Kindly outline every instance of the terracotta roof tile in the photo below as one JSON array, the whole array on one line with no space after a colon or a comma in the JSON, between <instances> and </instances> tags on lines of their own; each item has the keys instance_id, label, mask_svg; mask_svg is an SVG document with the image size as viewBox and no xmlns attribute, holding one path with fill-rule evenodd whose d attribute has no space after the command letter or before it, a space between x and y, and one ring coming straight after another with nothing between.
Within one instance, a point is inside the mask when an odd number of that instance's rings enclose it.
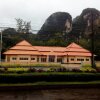
<instances>
[{"instance_id":1,"label":"terracotta roof tile","mask_svg":"<svg viewBox=\"0 0 100 100\"><path fill-rule=\"evenodd\" d=\"M12 50L10 49L15 50L13 49L17 50L30 50L28 51L33 50L37 50L37 49L33 47L30 43L25 40L22 41L18 43L14 46L9 49Z\"/></svg>"},{"instance_id":2,"label":"terracotta roof tile","mask_svg":"<svg viewBox=\"0 0 100 100\"><path fill-rule=\"evenodd\" d=\"M30 43L25 40L24 40L20 42L15 45L22 46L32 46Z\"/></svg>"},{"instance_id":3,"label":"terracotta roof tile","mask_svg":"<svg viewBox=\"0 0 100 100\"><path fill-rule=\"evenodd\" d=\"M59 52L63 52L67 49L64 47L56 47L44 46L32 46L35 48L39 51L55 51Z\"/></svg>"},{"instance_id":4,"label":"terracotta roof tile","mask_svg":"<svg viewBox=\"0 0 100 100\"><path fill-rule=\"evenodd\" d=\"M18 43L13 47L8 50L9 51L4 52L4 54L27 54L31 55L29 54L34 55L61 55L59 56L63 55L62 56L69 54L67 55L74 56L91 56L91 55L90 51L87 50L80 46L75 43L71 43L69 46L65 47L57 47L43 46L33 46L25 40L23 41L22 41L19 43Z\"/></svg>"},{"instance_id":5,"label":"terracotta roof tile","mask_svg":"<svg viewBox=\"0 0 100 100\"><path fill-rule=\"evenodd\" d=\"M54 55L61 56L65 56L66 54L67 53L55 52L41 52L41 54L46 55Z\"/></svg>"},{"instance_id":6,"label":"terracotta roof tile","mask_svg":"<svg viewBox=\"0 0 100 100\"><path fill-rule=\"evenodd\" d=\"M27 51L21 50L23 51L17 50L9 50L3 53L5 54L9 54L12 55L10 54L21 55L19 54L24 55L42 55L40 52L36 51Z\"/></svg>"},{"instance_id":7,"label":"terracotta roof tile","mask_svg":"<svg viewBox=\"0 0 100 100\"><path fill-rule=\"evenodd\" d=\"M75 43L71 43L70 45L66 47L66 51L69 52L91 52L87 50Z\"/></svg>"},{"instance_id":8,"label":"terracotta roof tile","mask_svg":"<svg viewBox=\"0 0 100 100\"><path fill-rule=\"evenodd\" d=\"M87 53L77 52L70 52L66 53L66 55L71 56L91 56L91 53Z\"/></svg>"},{"instance_id":9,"label":"terracotta roof tile","mask_svg":"<svg viewBox=\"0 0 100 100\"><path fill-rule=\"evenodd\" d=\"M12 50L27 50L32 51L30 50L37 51L37 49L31 46L23 46L17 45L9 49Z\"/></svg>"}]
</instances>

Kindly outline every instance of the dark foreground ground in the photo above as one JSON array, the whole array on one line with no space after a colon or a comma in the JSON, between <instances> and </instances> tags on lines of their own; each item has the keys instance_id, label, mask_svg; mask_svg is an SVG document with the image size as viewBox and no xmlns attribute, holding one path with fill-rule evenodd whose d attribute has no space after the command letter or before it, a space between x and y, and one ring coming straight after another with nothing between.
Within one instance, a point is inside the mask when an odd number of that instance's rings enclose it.
<instances>
[{"instance_id":1,"label":"dark foreground ground","mask_svg":"<svg viewBox=\"0 0 100 100\"><path fill-rule=\"evenodd\" d=\"M49 90L56 89L54 90L59 89L65 89L66 88L73 89L71 88L76 89L84 89L82 88L87 89L92 89L90 88L95 89L96 88L100 89L100 83L96 84L80 84L74 83L76 84L57 84L59 85L55 84L49 85L51 84L47 85L29 85L25 84L27 85L23 85L19 84L21 85L16 85L16 84L12 86L7 84L6 86L0 86L0 91L4 92L2 91L6 92L4 91L26 91L31 90L29 91L37 90L35 91L40 90L45 90L48 89Z\"/></svg>"},{"instance_id":2,"label":"dark foreground ground","mask_svg":"<svg viewBox=\"0 0 100 100\"><path fill-rule=\"evenodd\" d=\"M1 74L0 77L0 100L100 100L100 73L76 73L78 74L70 73L50 73L38 73L40 74L34 73L36 74ZM30 80L25 83L23 83L27 81L25 80ZM67 80L65 81L60 81L62 80ZM32 83L28 83L29 82L34 82ZM57 81L52 81L55 80ZM73 81L76 80L78 81ZM48 81L45 81L46 80ZM6 83L7 82L9 83Z\"/></svg>"},{"instance_id":3,"label":"dark foreground ground","mask_svg":"<svg viewBox=\"0 0 100 100\"><path fill-rule=\"evenodd\" d=\"M97 88L64 88L60 89L62 88L54 89L41 89L35 90L37 89L33 89L29 90L31 89L23 90L23 89L19 91L19 90L8 91L10 90L3 91L0 91L0 100L100 100L100 88L96 87Z\"/></svg>"}]
</instances>

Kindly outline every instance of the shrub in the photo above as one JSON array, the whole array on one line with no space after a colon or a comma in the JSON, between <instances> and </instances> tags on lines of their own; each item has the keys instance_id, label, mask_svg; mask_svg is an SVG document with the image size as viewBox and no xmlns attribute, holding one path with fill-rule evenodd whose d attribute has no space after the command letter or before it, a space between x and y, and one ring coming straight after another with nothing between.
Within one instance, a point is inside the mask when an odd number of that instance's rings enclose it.
<instances>
[{"instance_id":1,"label":"shrub","mask_svg":"<svg viewBox=\"0 0 100 100\"><path fill-rule=\"evenodd\" d=\"M96 71L99 72L100 72L100 67L96 67Z\"/></svg>"},{"instance_id":2,"label":"shrub","mask_svg":"<svg viewBox=\"0 0 100 100\"><path fill-rule=\"evenodd\" d=\"M96 69L92 68L91 65L84 65L80 70L83 72L96 72Z\"/></svg>"},{"instance_id":3,"label":"shrub","mask_svg":"<svg viewBox=\"0 0 100 100\"><path fill-rule=\"evenodd\" d=\"M44 72L44 70L42 69L38 69L37 72Z\"/></svg>"},{"instance_id":4,"label":"shrub","mask_svg":"<svg viewBox=\"0 0 100 100\"><path fill-rule=\"evenodd\" d=\"M83 72L79 69L72 69L72 72Z\"/></svg>"},{"instance_id":5,"label":"shrub","mask_svg":"<svg viewBox=\"0 0 100 100\"><path fill-rule=\"evenodd\" d=\"M54 63L47 64L39 63L31 64L25 63L27 64L22 64L10 63L12 64L8 63L4 63L3 62L2 67L15 67L13 68L20 67L61 67L61 64L52 64Z\"/></svg>"},{"instance_id":6,"label":"shrub","mask_svg":"<svg viewBox=\"0 0 100 100\"><path fill-rule=\"evenodd\" d=\"M81 82L92 81L96 81L100 80L100 74L88 73L69 73L71 74L67 73L59 73L61 74L57 73L45 73L47 74L38 73L34 74L36 73L32 74L24 74L26 75L22 74L17 75L19 74L0 74L0 83L29 83L33 82L31 83L43 81L50 82L76 82L74 81L78 82L76 81Z\"/></svg>"},{"instance_id":7,"label":"shrub","mask_svg":"<svg viewBox=\"0 0 100 100\"><path fill-rule=\"evenodd\" d=\"M66 68L62 67L58 68L55 70L58 72L66 72L67 71Z\"/></svg>"},{"instance_id":8,"label":"shrub","mask_svg":"<svg viewBox=\"0 0 100 100\"><path fill-rule=\"evenodd\" d=\"M54 68L50 68L50 69L46 71L48 72L55 72L57 70Z\"/></svg>"},{"instance_id":9,"label":"shrub","mask_svg":"<svg viewBox=\"0 0 100 100\"><path fill-rule=\"evenodd\" d=\"M20 74L24 73L24 71L17 71L16 73Z\"/></svg>"},{"instance_id":10,"label":"shrub","mask_svg":"<svg viewBox=\"0 0 100 100\"><path fill-rule=\"evenodd\" d=\"M3 68L1 70L0 68L0 73L4 73L5 72Z\"/></svg>"},{"instance_id":11,"label":"shrub","mask_svg":"<svg viewBox=\"0 0 100 100\"><path fill-rule=\"evenodd\" d=\"M8 70L8 68L5 67L4 70L6 73Z\"/></svg>"},{"instance_id":12,"label":"shrub","mask_svg":"<svg viewBox=\"0 0 100 100\"><path fill-rule=\"evenodd\" d=\"M29 68L27 72L35 72L38 71L34 68Z\"/></svg>"}]
</instances>

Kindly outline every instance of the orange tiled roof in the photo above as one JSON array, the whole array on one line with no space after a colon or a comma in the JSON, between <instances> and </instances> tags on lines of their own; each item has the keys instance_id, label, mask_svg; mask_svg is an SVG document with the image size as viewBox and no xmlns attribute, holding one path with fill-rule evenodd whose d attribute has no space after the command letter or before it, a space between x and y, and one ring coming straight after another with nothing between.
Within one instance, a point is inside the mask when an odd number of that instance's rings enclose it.
<instances>
[{"instance_id":1,"label":"orange tiled roof","mask_svg":"<svg viewBox=\"0 0 100 100\"><path fill-rule=\"evenodd\" d=\"M91 55L90 51L87 50L80 46L75 43L71 43L69 46L65 47L57 47L43 46L32 46L31 44L24 40L25 41L22 41L14 46L14 47L11 48L7 51L3 53L6 54L21 54L25 55L23 54L36 55L57 55L62 56L66 55L75 56L91 56Z\"/></svg>"},{"instance_id":2,"label":"orange tiled roof","mask_svg":"<svg viewBox=\"0 0 100 100\"><path fill-rule=\"evenodd\" d=\"M10 50L23 50L27 51L25 50L32 51L37 51L37 49L31 46L25 46L21 45L23 46L17 45L13 46L15 47L10 48Z\"/></svg>"},{"instance_id":3,"label":"orange tiled roof","mask_svg":"<svg viewBox=\"0 0 100 100\"><path fill-rule=\"evenodd\" d=\"M33 47L32 46L32 45L25 40L22 41L18 43L13 47L12 47L9 49L16 50L37 50Z\"/></svg>"},{"instance_id":4,"label":"orange tiled roof","mask_svg":"<svg viewBox=\"0 0 100 100\"><path fill-rule=\"evenodd\" d=\"M4 52L4 54L31 54L36 55L40 55L42 54L29 43L26 41L24 40L18 43L14 46L9 49L8 51Z\"/></svg>"},{"instance_id":5,"label":"orange tiled roof","mask_svg":"<svg viewBox=\"0 0 100 100\"><path fill-rule=\"evenodd\" d=\"M69 56L89 56L87 57L91 56L91 53L87 53L77 52L67 52L66 55Z\"/></svg>"},{"instance_id":6,"label":"orange tiled roof","mask_svg":"<svg viewBox=\"0 0 100 100\"><path fill-rule=\"evenodd\" d=\"M64 52L41 52L42 55L53 55L51 56L55 55L60 56L65 56L67 54Z\"/></svg>"},{"instance_id":7,"label":"orange tiled roof","mask_svg":"<svg viewBox=\"0 0 100 100\"><path fill-rule=\"evenodd\" d=\"M87 50L75 43L71 43L70 45L66 47L66 51L69 52L89 52L89 53L91 52Z\"/></svg>"},{"instance_id":8,"label":"orange tiled roof","mask_svg":"<svg viewBox=\"0 0 100 100\"><path fill-rule=\"evenodd\" d=\"M39 51L43 52L44 51L50 51L50 52L54 51L61 52L65 52L66 48L64 47L56 47L44 46L32 46L35 48Z\"/></svg>"},{"instance_id":9,"label":"orange tiled roof","mask_svg":"<svg viewBox=\"0 0 100 100\"><path fill-rule=\"evenodd\" d=\"M25 40L24 40L20 42L15 45L22 46L32 46L30 43Z\"/></svg>"},{"instance_id":10,"label":"orange tiled roof","mask_svg":"<svg viewBox=\"0 0 100 100\"><path fill-rule=\"evenodd\" d=\"M13 55L11 54L18 55L42 55L40 52L36 51L30 51L18 50L9 50L5 52L4 53L4 54L8 54Z\"/></svg>"}]
</instances>

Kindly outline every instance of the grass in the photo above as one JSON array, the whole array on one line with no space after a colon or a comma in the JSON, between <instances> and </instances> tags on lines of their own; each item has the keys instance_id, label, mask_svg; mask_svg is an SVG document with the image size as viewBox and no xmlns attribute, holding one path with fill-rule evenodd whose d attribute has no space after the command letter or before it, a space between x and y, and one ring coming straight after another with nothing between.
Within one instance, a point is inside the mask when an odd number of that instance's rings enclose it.
<instances>
[{"instance_id":1,"label":"grass","mask_svg":"<svg viewBox=\"0 0 100 100\"><path fill-rule=\"evenodd\" d=\"M82 82L48 82L40 81L42 82L29 83L24 83L10 84L0 84L0 86L46 86L49 85L47 86L52 85L93 85L100 84L100 81L96 81Z\"/></svg>"},{"instance_id":2,"label":"grass","mask_svg":"<svg viewBox=\"0 0 100 100\"><path fill-rule=\"evenodd\" d=\"M23 73L19 74L15 73L8 73L10 74L6 73L0 73L0 75L9 76L28 76L33 75L33 76L37 75L41 75L39 76L44 75L75 75L73 74L78 75L100 75L100 73L92 73L84 72L86 73L82 72L32 72L28 73Z\"/></svg>"}]
</instances>

